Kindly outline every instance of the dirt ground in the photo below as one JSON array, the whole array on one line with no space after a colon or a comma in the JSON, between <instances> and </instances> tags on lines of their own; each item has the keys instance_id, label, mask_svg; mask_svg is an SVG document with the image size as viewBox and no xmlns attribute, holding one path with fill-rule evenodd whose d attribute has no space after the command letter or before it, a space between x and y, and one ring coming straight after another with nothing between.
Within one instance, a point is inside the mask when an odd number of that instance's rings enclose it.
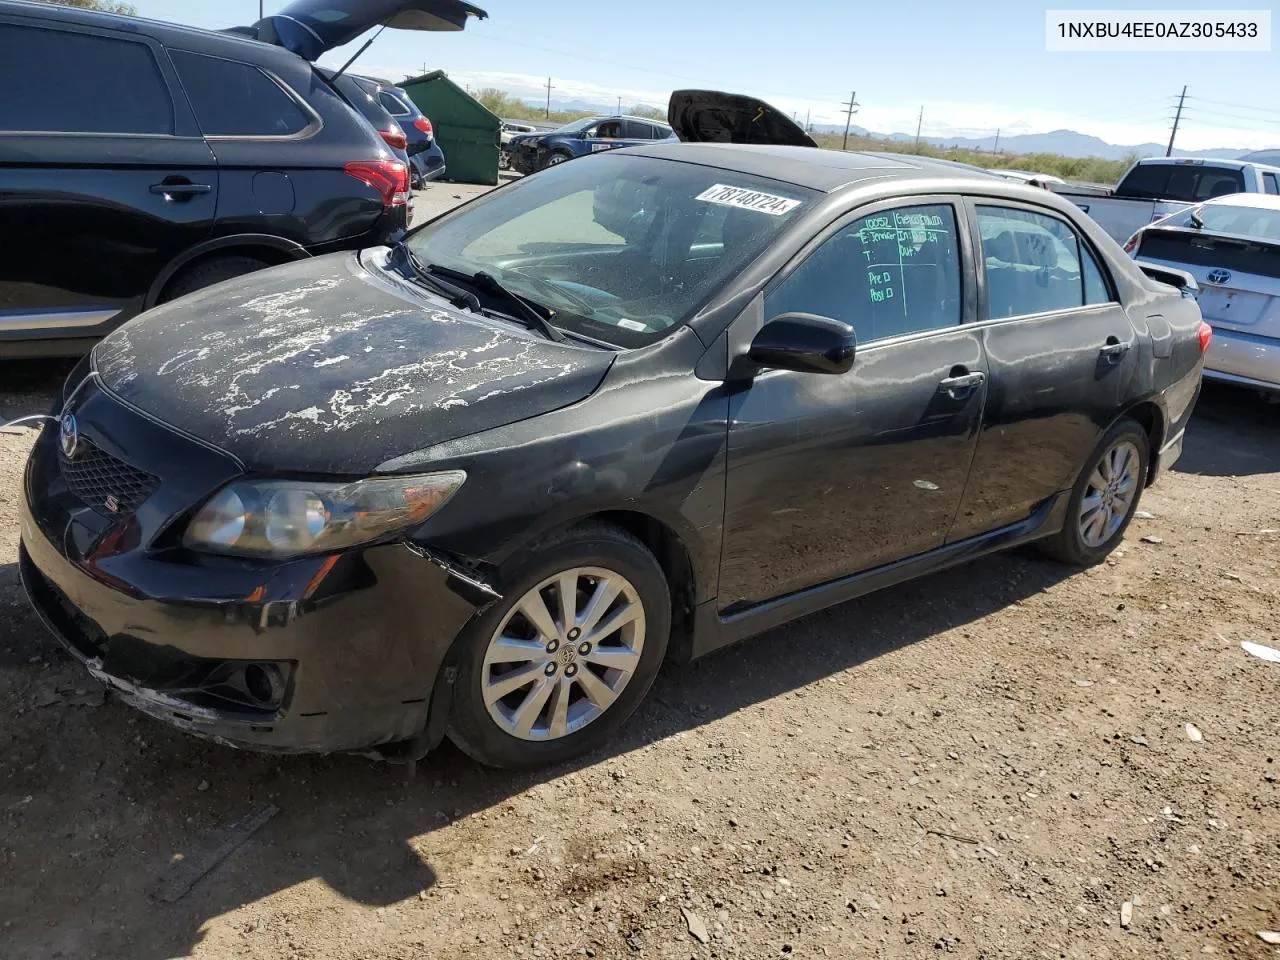
<instances>
[{"instance_id":1,"label":"dirt ground","mask_svg":"<svg viewBox=\"0 0 1280 960\"><path fill-rule=\"evenodd\" d=\"M1024 552L988 559L820 614L686 667L669 667L619 743L580 765L527 776L485 771L445 747L408 783L403 769L354 757L280 758L236 752L187 737L105 698L34 620L17 581L16 501L28 438L0 435L0 959L74 958L502 958L967 957L1050 958L1280 956L1256 932L1280 930L1280 668L1245 655L1239 641L1280 642L1280 411L1236 390L1207 389L1178 468L1147 494L1125 544L1105 566L1078 574ZM150 893L219 828L265 800L280 812L177 902L157 902ZM0 413L46 409L65 365L0 366Z\"/></svg>"}]
</instances>

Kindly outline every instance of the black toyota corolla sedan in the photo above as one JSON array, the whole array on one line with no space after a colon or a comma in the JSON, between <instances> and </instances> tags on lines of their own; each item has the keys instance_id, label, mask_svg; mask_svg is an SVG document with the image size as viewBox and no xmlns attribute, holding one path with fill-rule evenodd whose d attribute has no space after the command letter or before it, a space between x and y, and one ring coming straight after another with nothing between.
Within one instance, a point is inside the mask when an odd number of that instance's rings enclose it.
<instances>
[{"instance_id":1,"label":"black toyota corolla sedan","mask_svg":"<svg viewBox=\"0 0 1280 960\"><path fill-rule=\"evenodd\" d=\"M23 581L38 612L73 654L129 703L180 728L230 744L279 751L368 750L419 757L446 735L481 762L514 768L560 761L602 744L641 703L664 659L687 660L826 606L999 549L1035 540L1067 564L1096 564L1117 545L1145 487L1179 455L1209 336L1194 301L1149 277L1075 207L1045 191L912 160L780 145L662 143L590 157L507 185L417 230L405 243L282 266L206 290L143 314L104 340L68 382L59 416L45 427L27 466L21 524ZM684 140L750 140L755 110L671 111Z\"/></svg>"}]
</instances>

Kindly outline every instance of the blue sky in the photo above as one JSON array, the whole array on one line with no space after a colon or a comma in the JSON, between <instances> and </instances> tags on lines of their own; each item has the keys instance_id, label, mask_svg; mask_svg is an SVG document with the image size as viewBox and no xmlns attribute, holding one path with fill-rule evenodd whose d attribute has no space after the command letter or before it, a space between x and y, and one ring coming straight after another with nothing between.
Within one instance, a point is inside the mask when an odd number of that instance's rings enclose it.
<instances>
[{"instance_id":1,"label":"blue sky","mask_svg":"<svg viewBox=\"0 0 1280 960\"><path fill-rule=\"evenodd\" d=\"M498 86L522 96L540 97L540 85L551 75L554 99L664 103L671 88L701 86L753 93L803 117L810 110L815 122L842 122L840 102L856 89L861 106L853 122L881 132L914 132L917 111L924 106L924 133L935 136L1028 133L1068 127L1120 144L1166 140L1176 93L1187 83L1190 98L1177 145L1187 148L1280 146L1279 53L1046 53L1045 5L1011 0L901 0L897 4L815 0L802 4L652 0L630 5L589 0L475 0L491 14L459 35L386 31L360 61L363 69L395 77L438 67L470 86ZM140 14L209 28L256 21L258 0L133 0ZM1272 9L1265 2L1214 4L1201 0L1195 9ZM1173 4L1128 1L1127 9L1169 9ZM1103 5L1056 1L1053 9L1095 9ZM267 14L284 6L282 0L265 0ZM339 51L321 61L336 65L346 58Z\"/></svg>"}]
</instances>

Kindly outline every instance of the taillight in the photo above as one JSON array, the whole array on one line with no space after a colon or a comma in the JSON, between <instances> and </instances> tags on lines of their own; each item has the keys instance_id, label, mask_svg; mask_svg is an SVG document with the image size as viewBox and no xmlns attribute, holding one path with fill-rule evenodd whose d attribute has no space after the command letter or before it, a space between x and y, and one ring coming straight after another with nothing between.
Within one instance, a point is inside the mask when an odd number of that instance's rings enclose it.
<instances>
[{"instance_id":1,"label":"taillight","mask_svg":"<svg viewBox=\"0 0 1280 960\"><path fill-rule=\"evenodd\" d=\"M378 191L386 206L401 206L408 203L410 192L409 174L407 166L399 160L354 161L345 165L344 173L361 181Z\"/></svg>"},{"instance_id":2,"label":"taillight","mask_svg":"<svg viewBox=\"0 0 1280 960\"><path fill-rule=\"evenodd\" d=\"M379 131L384 141L393 149L402 150L407 148L407 137L402 129L398 129L387 131Z\"/></svg>"},{"instance_id":3,"label":"taillight","mask_svg":"<svg viewBox=\"0 0 1280 960\"><path fill-rule=\"evenodd\" d=\"M1207 322L1201 321L1198 331L1199 348L1202 355L1206 353L1210 345L1213 334L1212 328Z\"/></svg>"},{"instance_id":4,"label":"taillight","mask_svg":"<svg viewBox=\"0 0 1280 960\"><path fill-rule=\"evenodd\" d=\"M429 137L433 137L433 126L431 121L423 116L414 121L413 126L422 133Z\"/></svg>"},{"instance_id":5,"label":"taillight","mask_svg":"<svg viewBox=\"0 0 1280 960\"><path fill-rule=\"evenodd\" d=\"M1132 254L1137 248L1140 242L1141 235L1141 231L1132 235L1123 245L1123 250L1128 254Z\"/></svg>"}]
</instances>

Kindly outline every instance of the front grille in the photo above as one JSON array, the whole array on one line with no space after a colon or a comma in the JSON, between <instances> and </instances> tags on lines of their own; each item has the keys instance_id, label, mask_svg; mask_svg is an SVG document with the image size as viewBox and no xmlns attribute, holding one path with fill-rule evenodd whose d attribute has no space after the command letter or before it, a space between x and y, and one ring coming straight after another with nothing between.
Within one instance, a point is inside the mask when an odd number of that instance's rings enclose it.
<instances>
[{"instance_id":1,"label":"front grille","mask_svg":"<svg viewBox=\"0 0 1280 960\"><path fill-rule=\"evenodd\" d=\"M61 470L69 489L83 502L101 516L108 518L117 518L131 515L154 491L158 484L158 479L133 467L99 448L88 440L81 438L74 458L68 458L60 454Z\"/></svg>"}]
</instances>

